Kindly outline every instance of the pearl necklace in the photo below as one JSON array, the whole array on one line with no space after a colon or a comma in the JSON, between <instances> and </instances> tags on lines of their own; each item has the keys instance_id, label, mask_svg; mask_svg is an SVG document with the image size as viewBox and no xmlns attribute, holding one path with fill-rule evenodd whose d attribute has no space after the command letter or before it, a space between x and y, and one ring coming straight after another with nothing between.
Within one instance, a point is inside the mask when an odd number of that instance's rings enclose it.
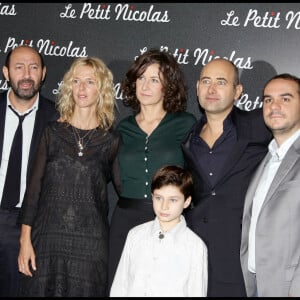
<instances>
[{"instance_id":1,"label":"pearl necklace","mask_svg":"<svg viewBox=\"0 0 300 300\"><path fill-rule=\"evenodd\" d=\"M93 134L96 130L96 128L90 130L82 137L81 138L77 128L71 125L73 132L74 138L78 148L78 156L81 157L84 155L83 151L86 147L89 142L90 141ZM88 136L88 138L85 144L84 143L84 139L87 138Z\"/></svg>"}]
</instances>

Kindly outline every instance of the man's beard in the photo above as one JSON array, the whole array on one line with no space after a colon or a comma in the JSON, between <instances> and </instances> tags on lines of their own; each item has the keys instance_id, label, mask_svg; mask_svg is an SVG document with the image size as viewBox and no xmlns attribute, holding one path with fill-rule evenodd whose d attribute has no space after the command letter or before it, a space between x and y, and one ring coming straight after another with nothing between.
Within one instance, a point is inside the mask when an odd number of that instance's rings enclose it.
<instances>
[{"instance_id":1,"label":"man's beard","mask_svg":"<svg viewBox=\"0 0 300 300\"><path fill-rule=\"evenodd\" d=\"M35 83L33 80L29 79L24 79L17 82L17 85L14 84L14 82L9 81L11 88L18 98L24 100L31 100L39 91L42 84L42 82L41 82L37 85L35 85ZM19 86L24 83L28 83L32 85L32 87L28 89L23 89L19 88Z\"/></svg>"}]
</instances>

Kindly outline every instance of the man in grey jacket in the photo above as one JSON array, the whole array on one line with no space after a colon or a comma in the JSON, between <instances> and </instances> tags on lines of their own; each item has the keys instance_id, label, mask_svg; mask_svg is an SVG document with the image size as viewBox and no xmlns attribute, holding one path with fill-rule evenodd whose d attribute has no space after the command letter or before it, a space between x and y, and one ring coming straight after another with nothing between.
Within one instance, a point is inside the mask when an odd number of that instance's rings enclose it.
<instances>
[{"instance_id":1,"label":"man in grey jacket","mask_svg":"<svg viewBox=\"0 0 300 300\"><path fill-rule=\"evenodd\" d=\"M243 215L241 249L240 255L247 296L269 297L274 296L284 297L291 296L300 296L300 79L290 74L280 74L269 80L265 85L263 93L263 114L265 123L272 131L274 138L269 145L269 151L259 166L250 183L246 196Z\"/></svg>"}]
</instances>

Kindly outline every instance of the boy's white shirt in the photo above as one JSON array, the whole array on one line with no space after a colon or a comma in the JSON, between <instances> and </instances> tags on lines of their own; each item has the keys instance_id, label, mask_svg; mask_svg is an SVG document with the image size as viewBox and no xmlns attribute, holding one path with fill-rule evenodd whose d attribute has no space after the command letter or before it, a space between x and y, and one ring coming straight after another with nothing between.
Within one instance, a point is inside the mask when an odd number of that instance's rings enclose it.
<instances>
[{"instance_id":1,"label":"boy's white shirt","mask_svg":"<svg viewBox=\"0 0 300 300\"><path fill-rule=\"evenodd\" d=\"M184 216L180 216L180 221L173 229L165 233L163 239L159 238L160 229L159 220L156 218L152 221L136 226L129 231L110 292L110 297L132 297L136 296L143 297L147 296L152 297L203 297L207 295L207 247L200 237L198 236L187 227Z\"/></svg>"}]
</instances>

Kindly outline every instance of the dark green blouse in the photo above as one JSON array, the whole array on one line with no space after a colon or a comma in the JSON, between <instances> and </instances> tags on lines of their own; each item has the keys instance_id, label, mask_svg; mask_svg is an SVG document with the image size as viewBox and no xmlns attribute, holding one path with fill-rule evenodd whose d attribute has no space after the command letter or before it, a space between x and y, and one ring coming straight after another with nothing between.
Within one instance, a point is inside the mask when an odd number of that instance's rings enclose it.
<instances>
[{"instance_id":1,"label":"dark green blouse","mask_svg":"<svg viewBox=\"0 0 300 300\"><path fill-rule=\"evenodd\" d=\"M151 179L155 171L162 166L171 164L183 166L184 160L180 145L181 142L196 120L195 116L187 112L180 112L176 113L167 113L149 137L138 125L134 116L127 117L120 121L117 127L121 135L121 142L118 157L119 166L120 168L121 196L129 198L147 199L151 199Z\"/></svg>"}]
</instances>

